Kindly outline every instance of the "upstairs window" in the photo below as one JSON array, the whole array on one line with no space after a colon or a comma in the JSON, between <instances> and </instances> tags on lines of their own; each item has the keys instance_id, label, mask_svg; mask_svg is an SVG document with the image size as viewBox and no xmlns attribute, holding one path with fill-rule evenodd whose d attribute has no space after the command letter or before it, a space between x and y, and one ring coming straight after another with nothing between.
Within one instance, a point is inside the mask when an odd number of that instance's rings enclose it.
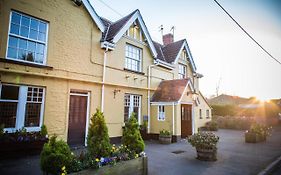
<instances>
[{"instance_id":1,"label":"upstairs window","mask_svg":"<svg viewBox=\"0 0 281 175\"><path fill-rule=\"evenodd\" d=\"M10 24L8 38L7 58L10 59L26 62L29 62L39 64L46 64L47 40L48 27L48 23L39 19L22 14L18 12L12 11L10 17Z\"/></svg>"},{"instance_id":2,"label":"upstairs window","mask_svg":"<svg viewBox=\"0 0 281 175\"><path fill-rule=\"evenodd\" d=\"M141 70L142 54L142 49L139 48L128 44L126 45L125 58L125 67L126 69L138 72L139 72L143 71Z\"/></svg>"},{"instance_id":3,"label":"upstairs window","mask_svg":"<svg viewBox=\"0 0 281 175\"><path fill-rule=\"evenodd\" d=\"M199 109L199 118L202 119L203 119L202 116L202 109Z\"/></svg>"},{"instance_id":4,"label":"upstairs window","mask_svg":"<svg viewBox=\"0 0 281 175\"><path fill-rule=\"evenodd\" d=\"M207 119L210 118L210 112L207 108L206 113L206 117Z\"/></svg>"},{"instance_id":5,"label":"upstairs window","mask_svg":"<svg viewBox=\"0 0 281 175\"><path fill-rule=\"evenodd\" d=\"M179 71L178 75L179 79L182 79L186 78L186 66L181 64L179 64Z\"/></svg>"},{"instance_id":6,"label":"upstairs window","mask_svg":"<svg viewBox=\"0 0 281 175\"><path fill-rule=\"evenodd\" d=\"M159 105L161 106L158 106L158 120L161 121L165 121L165 107L163 105Z\"/></svg>"}]
</instances>

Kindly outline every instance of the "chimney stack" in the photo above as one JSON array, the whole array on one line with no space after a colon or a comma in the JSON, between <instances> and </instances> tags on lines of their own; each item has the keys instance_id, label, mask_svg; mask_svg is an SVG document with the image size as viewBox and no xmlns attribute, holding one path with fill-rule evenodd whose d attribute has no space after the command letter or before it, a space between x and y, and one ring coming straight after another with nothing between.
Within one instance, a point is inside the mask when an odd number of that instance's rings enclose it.
<instances>
[{"instance_id":1,"label":"chimney stack","mask_svg":"<svg viewBox=\"0 0 281 175\"><path fill-rule=\"evenodd\" d=\"M174 42L174 38L173 34L169 33L164 35L163 36L163 45L167 45Z\"/></svg>"}]
</instances>

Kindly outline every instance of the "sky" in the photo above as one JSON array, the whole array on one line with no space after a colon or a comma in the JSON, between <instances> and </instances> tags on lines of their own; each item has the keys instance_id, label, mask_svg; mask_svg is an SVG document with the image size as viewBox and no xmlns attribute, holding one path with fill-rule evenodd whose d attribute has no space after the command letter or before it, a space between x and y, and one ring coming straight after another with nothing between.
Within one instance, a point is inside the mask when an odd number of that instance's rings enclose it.
<instances>
[{"instance_id":1,"label":"sky","mask_svg":"<svg viewBox=\"0 0 281 175\"><path fill-rule=\"evenodd\" d=\"M281 98L281 65L276 62L272 59L253 42L222 10L213 0L144 0L90 0L99 16L115 21L139 8L152 39L161 42L162 38L159 28L160 24L164 26L164 34L169 33L172 26L175 26L174 36L175 41L186 38L192 53L198 72L204 75L200 80L200 90L207 97L216 94L216 87L219 87L219 94L226 94L247 97L255 96L259 99L264 100L275 98ZM281 1L277 0L217 0L240 24L249 33L266 49L276 58L281 62ZM105 5L104 3L114 9L117 13Z\"/></svg>"}]
</instances>

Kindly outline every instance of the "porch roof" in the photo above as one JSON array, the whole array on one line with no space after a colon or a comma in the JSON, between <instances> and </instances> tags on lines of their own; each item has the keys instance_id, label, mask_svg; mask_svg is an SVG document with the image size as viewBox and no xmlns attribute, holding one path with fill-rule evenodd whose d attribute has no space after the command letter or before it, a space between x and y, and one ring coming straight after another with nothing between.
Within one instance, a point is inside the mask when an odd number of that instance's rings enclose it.
<instances>
[{"instance_id":1,"label":"porch roof","mask_svg":"<svg viewBox=\"0 0 281 175\"><path fill-rule=\"evenodd\" d=\"M160 83L157 89L152 97L151 102L179 102L187 86L190 82L190 80L188 79L178 79L176 80L165 80Z\"/></svg>"}]
</instances>

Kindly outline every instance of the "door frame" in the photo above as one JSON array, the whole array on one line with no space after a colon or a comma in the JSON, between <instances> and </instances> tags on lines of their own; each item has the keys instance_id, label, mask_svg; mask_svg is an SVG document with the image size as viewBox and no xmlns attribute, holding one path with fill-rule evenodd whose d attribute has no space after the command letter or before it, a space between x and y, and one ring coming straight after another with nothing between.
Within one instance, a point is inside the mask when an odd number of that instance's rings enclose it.
<instances>
[{"instance_id":1,"label":"door frame","mask_svg":"<svg viewBox=\"0 0 281 175\"><path fill-rule=\"evenodd\" d=\"M69 99L70 101L70 96L80 96L87 97L87 102L86 117L86 122L85 131L84 146L87 146L87 142L88 130L89 120L90 104L90 92L83 92L85 93L81 92L82 93L76 92L70 92L73 90L70 90ZM68 112L68 116L69 118L69 114ZM73 91L75 91L74 89ZM69 107L70 109L70 106ZM69 109L68 110L69 112Z\"/></svg>"},{"instance_id":2,"label":"door frame","mask_svg":"<svg viewBox=\"0 0 281 175\"><path fill-rule=\"evenodd\" d=\"M194 107L193 103L180 103L180 110L181 110L183 110L182 109L182 105L189 105L191 108L191 121L190 126L191 124L190 128L191 126L191 134L193 135L195 133L195 129L194 124L195 126L194 115ZM182 112L183 111L181 111L180 115L180 120L182 123ZM182 124L180 125L181 127L181 134L182 132Z\"/></svg>"}]
</instances>

